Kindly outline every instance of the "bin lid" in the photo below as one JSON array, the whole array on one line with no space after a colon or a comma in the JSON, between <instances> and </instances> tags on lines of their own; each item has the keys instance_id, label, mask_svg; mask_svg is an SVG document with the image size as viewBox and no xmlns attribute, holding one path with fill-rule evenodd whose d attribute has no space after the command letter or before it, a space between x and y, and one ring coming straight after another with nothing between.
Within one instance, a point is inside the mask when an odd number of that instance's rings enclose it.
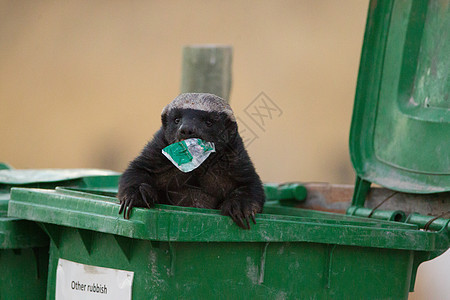
<instances>
[{"instance_id":1,"label":"bin lid","mask_svg":"<svg viewBox=\"0 0 450 300\"><path fill-rule=\"evenodd\" d=\"M119 175L120 173L114 171L99 169L31 169L19 170L13 169L11 170L0 170L0 184L17 185L23 185L32 183L45 182L56 182L76 179L78 178L94 176Z\"/></svg>"},{"instance_id":2,"label":"bin lid","mask_svg":"<svg viewBox=\"0 0 450 300\"><path fill-rule=\"evenodd\" d=\"M450 191L450 32L450 7L448 1L371 1L367 21L356 92L350 136L350 152L353 165L359 178L397 191L415 193L430 193Z\"/></svg>"}]
</instances>

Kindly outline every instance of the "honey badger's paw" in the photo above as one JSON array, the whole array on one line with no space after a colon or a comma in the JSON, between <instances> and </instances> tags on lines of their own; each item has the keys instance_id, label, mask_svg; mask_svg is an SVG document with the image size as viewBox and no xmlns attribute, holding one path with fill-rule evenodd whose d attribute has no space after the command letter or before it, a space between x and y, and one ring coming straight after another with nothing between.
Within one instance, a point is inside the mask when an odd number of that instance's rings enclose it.
<instances>
[{"instance_id":1,"label":"honey badger's paw","mask_svg":"<svg viewBox=\"0 0 450 300\"><path fill-rule=\"evenodd\" d=\"M244 229L250 229L250 219L255 225L256 223L255 218L255 214L261 212L262 209L259 203L241 199L232 198L223 202L221 208L221 213L226 216L230 216L235 223L240 227Z\"/></svg>"},{"instance_id":2,"label":"honey badger's paw","mask_svg":"<svg viewBox=\"0 0 450 300\"><path fill-rule=\"evenodd\" d=\"M119 214L123 213L125 219L129 219L131 210L134 207L146 207L150 208L154 206L156 197L156 192L149 184L143 183L138 186L130 187L119 191L118 198L121 205L119 210Z\"/></svg>"}]
</instances>

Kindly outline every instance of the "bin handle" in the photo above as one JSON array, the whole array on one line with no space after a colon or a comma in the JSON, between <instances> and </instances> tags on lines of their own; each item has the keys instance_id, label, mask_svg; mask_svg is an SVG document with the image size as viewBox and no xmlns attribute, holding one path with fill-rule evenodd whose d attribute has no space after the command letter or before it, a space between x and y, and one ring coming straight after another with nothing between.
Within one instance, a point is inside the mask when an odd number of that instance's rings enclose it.
<instances>
[{"instance_id":1,"label":"bin handle","mask_svg":"<svg viewBox=\"0 0 450 300\"><path fill-rule=\"evenodd\" d=\"M450 213L450 211L449 211L442 213L442 214L431 219L425 224L424 229L424 230L428 230L429 226L436 220L443 217L448 214ZM445 224L444 228L448 228L447 227L449 223L450 222L446 222L446 226Z\"/></svg>"}]
</instances>

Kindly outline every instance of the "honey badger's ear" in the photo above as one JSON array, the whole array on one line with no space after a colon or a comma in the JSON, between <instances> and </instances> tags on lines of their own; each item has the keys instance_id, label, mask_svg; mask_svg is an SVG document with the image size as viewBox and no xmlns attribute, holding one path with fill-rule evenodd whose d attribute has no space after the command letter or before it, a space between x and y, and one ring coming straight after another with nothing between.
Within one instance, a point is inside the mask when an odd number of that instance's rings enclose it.
<instances>
[{"instance_id":1,"label":"honey badger's ear","mask_svg":"<svg viewBox=\"0 0 450 300\"><path fill-rule=\"evenodd\" d=\"M161 115L161 121L163 126L166 126L167 124L167 118L168 120L167 112L163 110L162 114Z\"/></svg>"},{"instance_id":2,"label":"honey badger's ear","mask_svg":"<svg viewBox=\"0 0 450 300\"><path fill-rule=\"evenodd\" d=\"M226 126L228 134L230 141L233 141L236 136L238 133L238 127L236 121L229 118L227 118L226 121Z\"/></svg>"}]
</instances>

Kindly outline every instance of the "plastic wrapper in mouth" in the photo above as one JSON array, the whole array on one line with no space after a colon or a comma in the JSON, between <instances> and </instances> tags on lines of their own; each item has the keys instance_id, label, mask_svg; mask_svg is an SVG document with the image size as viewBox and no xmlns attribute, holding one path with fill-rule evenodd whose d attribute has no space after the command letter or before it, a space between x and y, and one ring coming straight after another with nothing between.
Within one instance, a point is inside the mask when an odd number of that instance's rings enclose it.
<instances>
[{"instance_id":1,"label":"plastic wrapper in mouth","mask_svg":"<svg viewBox=\"0 0 450 300\"><path fill-rule=\"evenodd\" d=\"M207 142L197 138L191 138L170 145L162 149L162 153L180 170L183 172L190 172L198 167L208 158L211 153L215 152L215 147L213 142Z\"/></svg>"}]
</instances>

